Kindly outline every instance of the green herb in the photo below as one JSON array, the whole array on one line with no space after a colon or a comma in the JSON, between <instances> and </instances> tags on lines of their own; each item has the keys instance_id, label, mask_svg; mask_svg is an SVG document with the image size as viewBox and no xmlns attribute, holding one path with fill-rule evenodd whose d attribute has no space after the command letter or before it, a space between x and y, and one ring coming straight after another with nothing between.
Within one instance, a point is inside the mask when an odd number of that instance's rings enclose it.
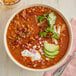
<instances>
[{"instance_id":1,"label":"green herb","mask_svg":"<svg viewBox=\"0 0 76 76\"><path fill-rule=\"evenodd\" d=\"M45 32L39 32L40 36L45 37L46 37L47 33Z\"/></svg>"},{"instance_id":2,"label":"green herb","mask_svg":"<svg viewBox=\"0 0 76 76\"><path fill-rule=\"evenodd\" d=\"M49 26L43 29L46 31L54 32L55 30L53 26L52 28Z\"/></svg>"},{"instance_id":3,"label":"green herb","mask_svg":"<svg viewBox=\"0 0 76 76\"><path fill-rule=\"evenodd\" d=\"M46 18L46 17L48 14L48 12L46 13L42 16L37 16L38 22L42 23Z\"/></svg>"},{"instance_id":4,"label":"green herb","mask_svg":"<svg viewBox=\"0 0 76 76\"><path fill-rule=\"evenodd\" d=\"M51 27L55 24L56 18L55 14L53 13L54 12L50 13L47 19L48 23Z\"/></svg>"},{"instance_id":5,"label":"green herb","mask_svg":"<svg viewBox=\"0 0 76 76\"><path fill-rule=\"evenodd\" d=\"M47 12L42 16L46 17L48 14L48 12Z\"/></svg>"},{"instance_id":6,"label":"green herb","mask_svg":"<svg viewBox=\"0 0 76 76\"><path fill-rule=\"evenodd\" d=\"M59 39L60 38L56 32L54 31L56 30L53 25L54 25L56 20L56 16L55 16L54 12L49 13L49 14L48 16L48 12L46 13L42 16L39 16L37 17L39 22L42 23L46 18L49 26L43 29L45 30L43 31L47 31L46 32L42 32L38 33L41 35L39 36L46 37L47 33L48 30L49 33L50 32L48 35L50 36L53 32L52 38ZM49 17L46 17L47 16Z\"/></svg>"},{"instance_id":7,"label":"green herb","mask_svg":"<svg viewBox=\"0 0 76 76\"><path fill-rule=\"evenodd\" d=\"M45 17L43 16L37 16L38 20L38 22L42 23L45 19Z\"/></svg>"},{"instance_id":8,"label":"green herb","mask_svg":"<svg viewBox=\"0 0 76 76\"><path fill-rule=\"evenodd\" d=\"M47 26L49 27L44 28L45 31L50 31L51 33L51 30L52 32L51 27Z\"/></svg>"},{"instance_id":9,"label":"green herb","mask_svg":"<svg viewBox=\"0 0 76 76\"><path fill-rule=\"evenodd\" d=\"M54 32L52 38L59 39L60 38L56 32Z\"/></svg>"},{"instance_id":10,"label":"green herb","mask_svg":"<svg viewBox=\"0 0 76 76\"><path fill-rule=\"evenodd\" d=\"M51 28L53 29L51 29L53 33L54 33L56 29L53 27Z\"/></svg>"},{"instance_id":11,"label":"green herb","mask_svg":"<svg viewBox=\"0 0 76 76\"><path fill-rule=\"evenodd\" d=\"M48 36L51 37L49 36L53 33L50 32Z\"/></svg>"}]
</instances>

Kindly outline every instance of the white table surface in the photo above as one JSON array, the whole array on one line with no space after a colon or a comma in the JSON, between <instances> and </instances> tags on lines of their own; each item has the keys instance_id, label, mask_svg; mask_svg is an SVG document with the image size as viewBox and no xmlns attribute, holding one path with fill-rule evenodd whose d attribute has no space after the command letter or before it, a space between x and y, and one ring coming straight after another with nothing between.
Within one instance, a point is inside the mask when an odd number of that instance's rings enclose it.
<instances>
[{"instance_id":1,"label":"white table surface","mask_svg":"<svg viewBox=\"0 0 76 76\"><path fill-rule=\"evenodd\" d=\"M15 12L21 8L28 6L26 5L37 4L42 4L40 3L45 4L52 6L61 10L68 19L69 19L73 18L71 17L76 18L76 0L22 0L23 4L12 9L10 9L4 8L0 6L0 76L43 76L43 73L45 72L33 72L25 70L19 67L11 61L6 52L4 46L3 41L3 37L4 29L8 20L14 12Z\"/></svg>"}]
</instances>

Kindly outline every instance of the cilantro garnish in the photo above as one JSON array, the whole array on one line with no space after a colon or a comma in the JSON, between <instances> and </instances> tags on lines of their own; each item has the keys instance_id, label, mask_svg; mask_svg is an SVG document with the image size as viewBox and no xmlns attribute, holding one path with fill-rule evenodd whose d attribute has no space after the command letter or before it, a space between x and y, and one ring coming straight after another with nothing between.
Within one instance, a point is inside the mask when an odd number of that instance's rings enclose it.
<instances>
[{"instance_id":1,"label":"cilantro garnish","mask_svg":"<svg viewBox=\"0 0 76 76\"><path fill-rule=\"evenodd\" d=\"M59 34L54 31L57 29L55 29L53 25L54 25L56 20L56 16L55 16L54 12L52 12L48 14L48 12L46 13L42 16L39 16L37 17L39 22L41 23L46 19L48 23L49 26L45 28L44 29L45 32L39 32L40 36L45 37L47 36L45 35L49 35L50 37L51 33L52 35L53 33L52 38L58 39L61 38L57 35ZM46 33L49 32L49 34Z\"/></svg>"},{"instance_id":2,"label":"cilantro garnish","mask_svg":"<svg viewBox=\"0 0 76 76\"><path fill-rule=\"evenodd\" d=\"M52 38L59 39L60 38L56 32L54 32Z\"/></svg>"},{"instance_id":3,"label":"cilantro garnish","mask_svg":"<svg viewBox=\"0 0 76 76\"><path fill-rule=\"evenodd\" d=\"M46 17L48 14L48 12L47 12L42 16Z\"/></svg>"},{"instance_id":4,"label":"cilantro garnish","mask_svg":"<svg viewBox=\"0 0 76 76\"><path fill-rule=\"evenodd\" d=\"M39 32L40 36L45 37L46 37L47 33L45 32Z\"/></svg>"},{"instance_id":5,"label":"cilantro garnish","mask_svg":"<svg viewBox=\"0 0 76 76\"><path fill-rule=\"evenodd\" d=\"M38 20L38 22L42 23L46 18L46 17L48 14L48 12L46 13L42 16L37 16Z\"/></svg>"},{"instance_id":6,"label":"cilantro garnish","mask_svg":"<svg viewBox=\"0 0 76 76\"><path fill-rule=\"evenodd\" d=\"M42 23L45 19L45 17L43 16L37 16L38 20L38 22Z\"/></svg>"}]
</instances>

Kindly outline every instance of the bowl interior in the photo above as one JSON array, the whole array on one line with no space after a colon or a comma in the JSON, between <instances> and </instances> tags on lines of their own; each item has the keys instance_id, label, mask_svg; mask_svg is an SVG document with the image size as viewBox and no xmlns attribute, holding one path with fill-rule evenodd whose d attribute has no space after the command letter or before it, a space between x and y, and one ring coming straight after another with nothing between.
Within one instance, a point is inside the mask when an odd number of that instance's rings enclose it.
<instances>
[{"instance_id":1,"label":"bowl interior","mask_svg":"<svg viewBox=\"0 0 76 76\"><path fill-rule=\"evenodd\" d=\"M33 71L45 71L50 70L58 66L65 60L69 53L71 48L72 42L72 30L70 24L68 20L62 13L63 12L59 12L61 11L50 6L38 4L35 5L27 6L25 7L27 8L33 6L40 6L38 5L43 6L45 6L50 8L54 10L63 18L67 25L69 30L69 36L70 34L69 38L70 36L69 45L67 51L65 55L62 59L61 61L60 61L55 65L48 68L42 69L34 69L26 67L22 65L14 59L10 52L9 51L8 47L7 46L6 36L7 30L8 27L10 22L15 15L23 9L21 9L18 11L13 15L11 17L8 21L6 25L5 31L4 34L4 43L6 50L7 54L8 54L12 61L22 68L25 69Z\"/></svg>"}]
</instances>

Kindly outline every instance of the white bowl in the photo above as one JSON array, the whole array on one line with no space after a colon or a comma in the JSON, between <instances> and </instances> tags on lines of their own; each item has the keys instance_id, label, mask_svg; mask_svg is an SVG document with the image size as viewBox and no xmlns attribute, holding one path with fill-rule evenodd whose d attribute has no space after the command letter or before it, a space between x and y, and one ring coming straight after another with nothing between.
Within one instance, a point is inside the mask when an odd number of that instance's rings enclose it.
<instances>
[{"instance_id":1,"label":"white bowl","mask_svg":"<svg viewBox=\"0 0 76 76\"><path fill-rule=\"evenodd\" d=\"M67 25L69 30L69 33L70 37L69 35L70 39L69 42L69 46L65 55L62 59L63 60L61 60L56 64L50 67L42 69L35 69L29 68L25 66L24 66L15 60L11 54L7 46L7 42L6 37L7 29L9 25L10 22L15 15L23 9L21 9L18 11L13 15L11 17L8 21L5 28L4 37L4 43L6 50L7 53L11 60L15 63L20 67L24 69L30 70L33 71L45 71L50 70L57 67L62 63L63 63L64 59L65 60L69 53L72 45L72 39L73 35L72 37L72 31L71 26L68 20L62 13L63 12L59 12L61 11L50 6L40 4L36 4L34 5L33 5L25 7L26 8L33 6L39 6L37 5L49 7L54 10L63 18Z\"/></svg>"}]
</instances>

